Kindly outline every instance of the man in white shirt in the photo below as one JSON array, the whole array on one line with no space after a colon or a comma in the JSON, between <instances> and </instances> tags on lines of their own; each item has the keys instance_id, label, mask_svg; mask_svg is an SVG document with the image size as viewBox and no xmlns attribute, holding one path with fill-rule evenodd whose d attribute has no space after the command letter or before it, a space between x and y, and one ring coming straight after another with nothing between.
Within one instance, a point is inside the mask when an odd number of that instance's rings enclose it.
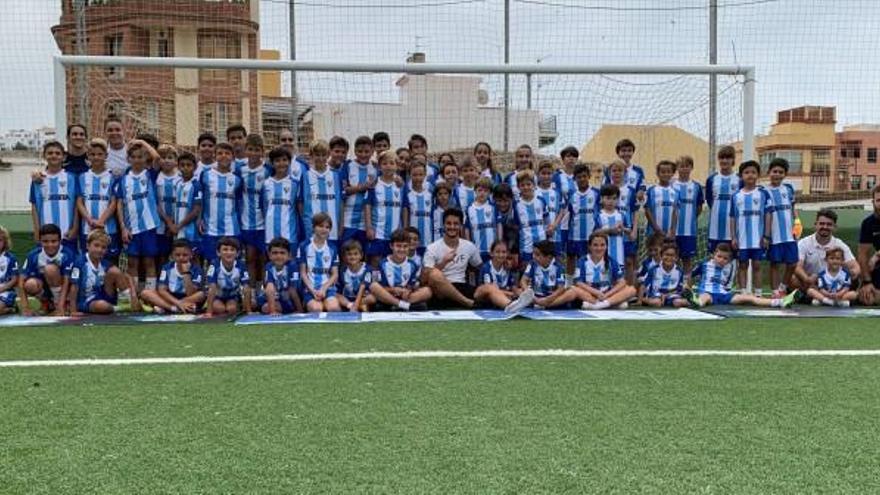
<instances>
[{"instance_id":1,"label":"man in white shirt","mask_svg":"<svg viewBox=\"0 0 880 495\"><path fill-rule=\"evenodd\" d=\"M467 283L467 267L480 268L482 261L478 248L471 242L460 237L463 220L463 214L461 210L456 208L449 208L443 213L444 237L427 246L423 259L425 271L425 280L434 293L434 298L456 306L470 309L474 307L474 295L475 287Z\"/></svg>"},{"instance_id":2,"label":"man in white shirt","mask_svg":"<svg viewBox=\"0 0 880 495\"><path fill-rule=\"evenodd\" d=\"M107 153L107 167L115 177L121 176L128 167L123 124L119 118L115 116L109 116L105 122L104 131L108 146Z\"/></svg>"},{"instance_id":3,"label":"man in white shirt","mask_svg":"<svg viewBox=\"0 0 880 495\"><path fill-rule=\"evenodd\" d=\"M799 261L795 269L795 286L804 291L808 288L816 286L819 273L826 269L825 253L832 248L839 248L843 250L844 256L844 265L853 280L858 279L860 272L859 265L846 243L833 236L834 230L836 229L837 215L832 209L821 209L816 215L814 226L815 233L800 240L798 244Z\"/></svg>"}]
</instances>

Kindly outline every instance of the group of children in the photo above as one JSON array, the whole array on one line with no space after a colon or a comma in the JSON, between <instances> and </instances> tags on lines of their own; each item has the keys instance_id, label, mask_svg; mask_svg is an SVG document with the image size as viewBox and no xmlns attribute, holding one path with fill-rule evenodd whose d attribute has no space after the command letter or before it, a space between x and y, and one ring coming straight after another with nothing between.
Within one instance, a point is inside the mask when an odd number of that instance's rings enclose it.
<instances>
[{"instance_id":1,"label":"group of children","mask_svg":"<svg viewBox=\"0 0 880 495\"><path fill-rule=\"evenodd\" d=\"M776 159L768 167L769 185L759 186L760 164L747 160L734 172L734 148L720 148L717 170L703 186L692 179L693 159L685 157L656 164L657 185L646 186L643 169L631 162L636 146L627 139L616 144L617 159L604 168L602 184L592 185L590 165L578 162L578 150L569 146L560 153L561 165L545 159L535 165L532 149L525 144L515 151L513 171L502 176L488 143L479 143L458 163L452 154L442 153L435 164L428 159L426 138L414 134L406 147L393 150L387 133L357 137L349 160L349 142L341 137L310 143L307 156L295 156L291 145L265 150L262 137L238 125L228 128L225 143L206 133L198 138L198 156L157 142L147 135L127 145L128 169L118 175L107 170L107 144L98 138L88 142L88 170L77 174L64 168L65 149L54 141L44 145L45 172L35 175L30 194L35 238L39 242L20 269L10 251L10 235L2 231L0 266L0 313L14 310L17 293L23 314L31 314L30 297L41 299L44 311L57 313L109 313L117 309L120 294L138 311L142 301L158 312L223 314L257 311L269 314L309 311L365 311L380 308L411 309L429 304L432 294L424 279L420 259L427 245L443 237L443 213L452 207L461 210L465 237L478 247L485 266L472 276L478 302L516 312L526 307L623 307L636 300L650 307L719 304L790 305L795 296L786 287L797 262L795 192L784 180L789 168L786 160ZM829 272L809 294L822 303L851 300L847 277L834 267L829 253ZM709 210L708 260L697 265L697 222L705 204ZM769 258L773 296L745 290L750 268L753 280L760 280L760 263ZM646 225L648 255L638 268L641 224ZM124 249L127 261L126 274L115 267Z\"/></svg>"}]
</instances>

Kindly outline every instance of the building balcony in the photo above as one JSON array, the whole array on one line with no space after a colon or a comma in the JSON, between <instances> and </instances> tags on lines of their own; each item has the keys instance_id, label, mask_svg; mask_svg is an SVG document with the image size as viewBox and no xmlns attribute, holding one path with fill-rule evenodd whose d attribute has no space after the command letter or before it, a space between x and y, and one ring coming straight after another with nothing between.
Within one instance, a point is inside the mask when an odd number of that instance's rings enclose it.
<instances>
[{"instance_id":1,"label":"building balcony","mask_svg":"<svg viewBox=\"0 0 880 495\"><path fill-rule=\"evenodd\" d=\"M542 120L539 124L539 147L545 147L554 144L558 137L557 122L556 116L552 116Z\"/></svg>"}]
</instances>

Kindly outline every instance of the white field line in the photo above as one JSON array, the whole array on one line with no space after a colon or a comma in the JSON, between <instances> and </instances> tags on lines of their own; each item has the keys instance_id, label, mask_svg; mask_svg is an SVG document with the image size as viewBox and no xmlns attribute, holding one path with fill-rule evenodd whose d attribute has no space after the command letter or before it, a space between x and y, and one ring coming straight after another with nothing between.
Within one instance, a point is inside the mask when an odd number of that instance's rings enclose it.
<instances>
[{"instance_id":1,"label":"white field line","mask_svg":"<svg viewBox=\"0 0 880 495\"><path fill-rule=\"evenodd\" d=\"M107 366L232 363L326 361L412 359L453 358L531 358L554 357L586 358L631 357L760 357L767 358L790 357L851 357L880 356L880 349L866 350L580 350L549 349L545 350L495 350L473 351L426 351L331 353L222 356L161 357L149 358L110 358L0 361L0 368L48 367L71 366Z\"/></svg>"}]
</instances>

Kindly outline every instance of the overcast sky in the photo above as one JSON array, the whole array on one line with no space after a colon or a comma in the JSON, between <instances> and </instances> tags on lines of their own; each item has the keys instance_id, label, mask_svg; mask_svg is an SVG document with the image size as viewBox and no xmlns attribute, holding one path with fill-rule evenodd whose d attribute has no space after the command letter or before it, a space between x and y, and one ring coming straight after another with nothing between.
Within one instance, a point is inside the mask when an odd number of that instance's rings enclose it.
<instances>
[{"instance_id":1,"label":"overcast sky","mask_svg":"<svg viewBox=\"0 0 880 495\"><path fill-rule=\"evenodd\" d=\"M757 123L760 131L773 122L776 110L801 105L837 105L840 125L880 121L880 0L719 0L718 63L757 66L758 96ZM587 64L708 63L708 0L511 0L511 61L526 63ZM400 61L417 48L427 52L429 62L503 62L503 0L296 0L298 57L304 60ZM679 115L705 98L705 80L664 78L645 80L618 78L567 79L547 77L536 82L536 106L546 114L559 116L563 128L561 139L581 143L599 122L642 118L649 121L670 120L697 133L705 132L705 116L701 108L696 115ZM0 19L0 129L32 128L53 123L52 56L58 52L49 29L60 17L60 0L3 0L4 12ZM354 79L304 78L301 85L304 98L336 94L355 99L389 98L385 79L357 85ZM261 1L261 47L277 49L288 55L288 0ZM721 98L721 133L738 138L738 86ZM499 99L500 78L487 78L485 84L493 102ZM523 85L521 80L514 87L514 104L525 106ZM722 89L731 82L722 79Z\"/></svg>"}]
</instances>

